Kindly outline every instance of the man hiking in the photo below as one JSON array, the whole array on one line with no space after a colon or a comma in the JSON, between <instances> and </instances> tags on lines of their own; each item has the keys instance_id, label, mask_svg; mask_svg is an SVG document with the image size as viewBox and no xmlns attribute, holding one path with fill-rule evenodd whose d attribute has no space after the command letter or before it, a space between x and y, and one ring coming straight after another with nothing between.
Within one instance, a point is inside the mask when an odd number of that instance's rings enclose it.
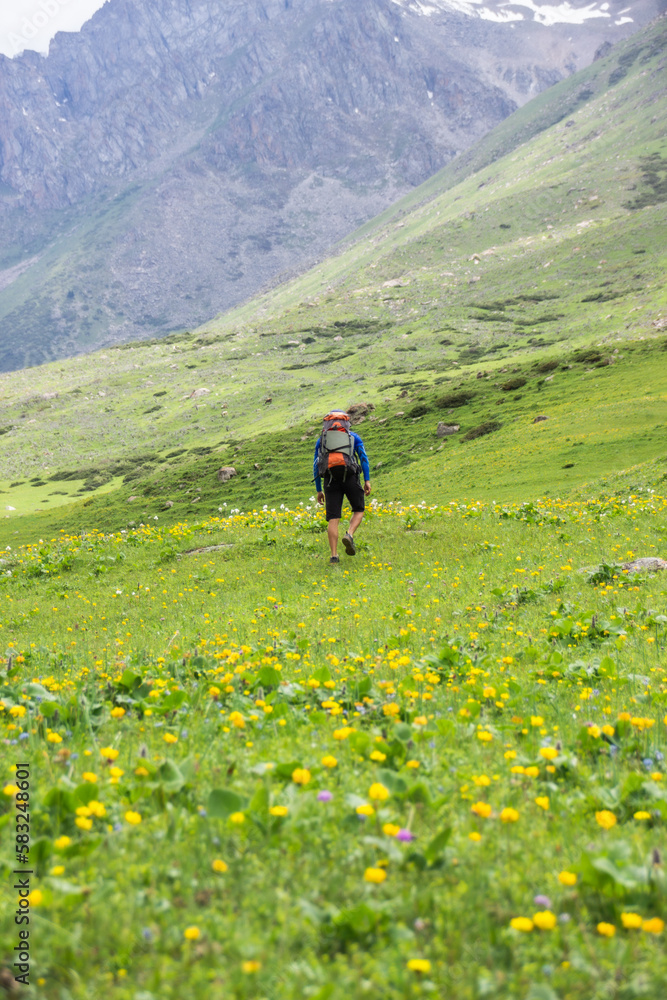
<instances>
[{"instance_id":1,"label":"man hiking","mask_svg":"<svg viewBox=\"0 0 667 1000\"><path fill-rule=\"evenodd\" d=\"M344 410L334 410L325 415L322 432L315 446L313 471L318 503L325 503L328 536L331 552L330 564L335 564L340 561L337 553L339 524L342 513L343 497L347 497L353 514L348 529L343 538L343 544L348 555L355 555L356 549L353 537L362 520L365 507L365 497L370 495L371 489L369 461L361 438L350 429L350 418ZM365 482L363 489L358 476L362 470Z\"/></svg>"}]
</instances>

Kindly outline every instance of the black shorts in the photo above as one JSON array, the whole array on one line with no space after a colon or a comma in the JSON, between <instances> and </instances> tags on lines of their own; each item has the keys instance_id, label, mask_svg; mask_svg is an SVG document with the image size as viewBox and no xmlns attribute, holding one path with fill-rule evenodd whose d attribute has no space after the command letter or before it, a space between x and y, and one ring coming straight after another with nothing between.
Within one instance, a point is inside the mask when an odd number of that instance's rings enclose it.
<instances>
[{"instance_id":1,"label":"black shorts","mask_svg":"<svg viewBox=\"0 0 667 1000\"><path fill-rule=\"evenodd\" d=\"M323 491L325 495L326 521L340 519L342 514L343 497L347 497L353 512L363 512L365 508L365 495L358 476L348 470L344 478L345 471L342 467L326 472L322 478Z\"/></svg>"}]
</instances>

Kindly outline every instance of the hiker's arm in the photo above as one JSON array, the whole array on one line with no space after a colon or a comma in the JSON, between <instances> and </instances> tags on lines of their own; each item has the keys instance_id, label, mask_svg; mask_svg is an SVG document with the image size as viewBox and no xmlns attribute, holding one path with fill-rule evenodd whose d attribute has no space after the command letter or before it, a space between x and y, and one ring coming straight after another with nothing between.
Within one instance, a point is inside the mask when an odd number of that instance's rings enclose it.
<instances>
[{"instance_id":1,"label":"hiker's arm","mask_svg":"<svg viewBox=\"0 0 667 1000\"><path fill-rule=\"evenodd\" d=\"M360 437L356 434L354 435L355 441L355 451L359 458L365 482L370 484L370 471L369 460L362 441Z\"/></svg>"},{"instance_id":2,"label":"hiker's arm","mask_svg":"<svg viewBox=\"0 0 667 1000\"><path fill-rule=\"evenodd\" d=\"M321 479L319 473L318 462L320 446L320 438L318 438L315 447L313 465L313 478L315 483L318 496L318 502L322 502L324 501L319 499L321 493L323 497Z\"/></svg>"}]
</instances>

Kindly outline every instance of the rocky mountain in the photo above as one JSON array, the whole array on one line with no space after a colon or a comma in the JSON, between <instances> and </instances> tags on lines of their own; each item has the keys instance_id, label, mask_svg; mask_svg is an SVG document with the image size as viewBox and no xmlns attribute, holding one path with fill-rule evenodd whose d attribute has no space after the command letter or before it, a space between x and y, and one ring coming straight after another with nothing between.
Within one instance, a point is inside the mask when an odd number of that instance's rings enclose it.
<instances>
[{"instance_id":1,"label":"rocky mountain","mask_svg":"<svg viewBox=\"0 0 667 1000\"><path fill-rule=\"evenodd\" d=\"M46 57L29 52L11 60L0 56L0 369L12 369L104 345L194 325L240 301L288 271L306 266L348 233L429 176L541 90L592 61L598 51L640 27L664 8L664 0L538 2L532 0L227 0L109 0L79 34L57 34Z\"/></svg>"}]
</instances>

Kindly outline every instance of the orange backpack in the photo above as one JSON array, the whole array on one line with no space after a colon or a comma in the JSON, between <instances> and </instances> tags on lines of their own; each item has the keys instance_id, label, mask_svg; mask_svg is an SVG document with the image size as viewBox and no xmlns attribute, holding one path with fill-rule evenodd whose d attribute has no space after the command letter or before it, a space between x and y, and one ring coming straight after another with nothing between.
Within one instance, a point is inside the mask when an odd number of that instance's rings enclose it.
<instances>
[{"instance_id":1,"label":"orange backpack","mask_svg":"<svg viewBox=\"0 0 667 1000\"><path fill-rule=\"evenodd\" d=\"M327 414L324 419L322 432L320 438L320 447L318 459L318 470L321 477L328 471L337 467L344 467L357 475L360 470L354 458L355 443L353 435L350 429L350 419L346 411L334 410Z\"/></svg>"}]
</instances>

